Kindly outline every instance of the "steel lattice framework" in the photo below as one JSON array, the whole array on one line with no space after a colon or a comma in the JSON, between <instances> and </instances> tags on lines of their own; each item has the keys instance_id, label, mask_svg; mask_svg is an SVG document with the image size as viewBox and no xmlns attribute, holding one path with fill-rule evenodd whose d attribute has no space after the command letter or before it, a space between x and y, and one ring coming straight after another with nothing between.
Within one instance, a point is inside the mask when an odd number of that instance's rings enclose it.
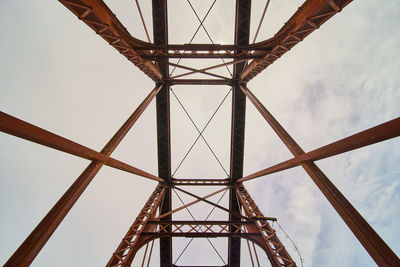
<instances>
[{"instance_id":1,"label":"steel lattice framework","mask_svg":"<svg viewBox=\"0 0 400 267\"><path fill-rule=\"evenodd\" d=\"M112 255L106 266L129 266L140 248L156 239L160 239L160 267L172 266L172 237L228 237L228 267L240 266L241 238L249 240L264 250L272 266L297 266L268 222L274 218L265 217L243 185L245 181L301 165L374 260L380 266L400 266L400 260L314 162L318 160L399 136L400 132L400 118L395 119L306 153L285 130L266 108L247 87L247 82L253 78L346 6L352 0L307 0L272 38L249 45L251 0L236 0L236 10L234 44L227 45L211 44L172 44L168 43L167 0L152 0L154 43L145 42L132 36L102 0L59 0L62 4L156 83L155 87L118 131L99 153L91 149L2 112L0 114L0 131L90 160L89 165L60 199L7 262L4 266L27 266L32 262L77 200L103 165L115 168L156 181L158 185ZM208 85L228 85L232 87L232 120L230 166L229 179L174 179L171 174L170 109L170 87L175 84ZM293 158L247 176L243 178L243 160L246 99L250 100L291 152ZM158 177L113 158L111 154L154 98L156 99L158 159ZM228 213L229 221L172 221L172 214L199 202L205 202ZM233 60L214 66L197 69L169 62L170 58L189 58L193 59L218 58ZM197 199L172 211L171 192L176 189ZM207 186L223 186L222 190L200 197L181 188L188 185ZM229 192L229 207L225 208L206 199L223 191ZM207 71L233 64L233 76L229 78L207 72ZM187 73L171 77L169 73L169 66L187 69ZM196 73L211 75L214 79L179 79Z\"/></svg>"}]
</instances>

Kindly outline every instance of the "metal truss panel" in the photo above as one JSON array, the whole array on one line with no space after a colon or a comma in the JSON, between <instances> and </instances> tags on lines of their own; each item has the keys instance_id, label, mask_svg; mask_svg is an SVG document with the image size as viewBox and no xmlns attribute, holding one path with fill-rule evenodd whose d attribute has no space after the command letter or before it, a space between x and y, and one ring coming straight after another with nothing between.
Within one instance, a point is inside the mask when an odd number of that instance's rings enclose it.
<instances>
[{"instance_id":1,"label":"metal truss panel","mask_svg":"<svg viewBox=\"0 0 400 267\"><path fill-rule=\"evenodd\" d=\"M350 229L358 240L364 247L370 255L379 266L396 266L400 265L400 260L397 256L368 223L353 206L339 190L313 161L305 161L300 164L313 181ZM258 109L268 123L295 157L305 154L303 150L281 125L253 94L249 94L250 91L248 89L243 90L249 98ZM393 129L389 132L396 133Z\"/></svg>"},{"instance_id":2,"label":"metal truss panel","mask_svg":"<svg viewBox=\"0 0 400 267\"><path fill-rule=\"evenodd\" d=\"M76 15L81 20L91 28L106 41L153 80L157 82L162 80L163 76L158 68L150 60L142 58L142 56L151 55L150 51L146 48L146 43L131 36L127 30L102 0L60 0L60 2ZM132 47L141 47L143 50L136 50Z\"/></svg>"},{"instance_id":3,"label":"metal truss panel","mask_svg":"<svg viewBox=\"0 0 400 267\"><path fill-rule=\"evenodd\" d=\"M268 40L264 41L266 49L271 50L268 52L263 52L263 59L255 59L248 65L240 76L240 79L245 82L249 81L270 65L315 30L319 28L321 25L343 9L348 4L353 0L307 0L289 20L278 32L275 36Z\"/></svg>"},{"instance_id":4,"label":"metal truss panel","mask_svg":"<svg viewBox=\"0 0 400 267\"><path fill-rule=\"evenodd\" d=\"M263 215L241 182L269 173L301 165L379 266L400 266L400 260L395 254L318 167L314 161L394 137L399 135L399 118L307 153L301 148L252 93L246 87L246 83L275 61L346 6L352 0L307 0L273 38L249 46L251 0L236 0L235 36L233 45L203 44L168 44L167 0L152 0L154 44L133 38L102 0L58 0L156 83L156 87L100 153L57 135L8 115L0 111L0 130L7 133L93 161L4 266L26 266L31 263L103 164L154 180L159 183L109 261L107 266L130 266L137 251L152 240L160 239L160 267L191 267L172 265L172 237L207 238L228 237L228 264L220 267L240 267L241 238L251 241L264 250L273 267L296 266L267 220L277 220ZM230 174L229 179L171 179L170 105L170 86L175 84L196 85L229 85L233 87ZM246 97L252 102L295 157L243 179L243 163ZM109 156L155 96L156 102L158 158L159 178ZM177 221L173 221L171 214L203 201L228 213L229 221ZM216 66L199 69L168 63L169 58L233 58L237 60L221 65L233 64L233 77L228 78L206 72ZM190 74L189 72L169 78L169 65L216 77L221 79L176 79ZM173 210L171 191L173 187L198 199ZM197 196L180 188L193 185L200 186L222 186L227 187L202 197ZM224 190L229 190L229 209L206 200ZM253 59L248 66L247 59Z\"/></svg>"},{"instance_id":5,"label":"metal truss panel","mask_svg":"<svg viewBox=\"0 0 400 267\"><path fill-rule=\"evenodd\" d=\"M296 266L295 262L293 261L283 245L278 238L275 231L269 224L267 220L262 213L250 195L242 184L238 184L236 191L241 204L243 206L247 216L256 220L255 225L263 240L264 249L271 263L274 267L287 266ZM248 227L250 232L251 227Z\"/></svg>"}]
</instances>

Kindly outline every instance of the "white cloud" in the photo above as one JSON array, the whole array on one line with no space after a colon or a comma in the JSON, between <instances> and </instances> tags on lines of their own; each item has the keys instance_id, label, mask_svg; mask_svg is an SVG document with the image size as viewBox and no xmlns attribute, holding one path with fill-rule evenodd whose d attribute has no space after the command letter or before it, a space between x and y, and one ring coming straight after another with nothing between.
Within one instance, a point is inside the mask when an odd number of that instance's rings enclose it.
<instances>
[{"instance_id":1,"label":"white cloud","mask_svg":"<svg viewBox=\"0 0 400 267\"><path fill-rule=\"evenodd\" d=\"M32 4L30 9L22 9L10 1L2 4L0 20L4 26L2 32L6 37L0 41L2 63L0 75L2 81L0 105L4 111L99 150L153 87L153 83L60 4L53 1ZM399 116L400 112L400 82L398 72L400 68L400 39L398 33L400 4L394 0L382 3L371 1L355 1L249 83L249 87L303 148L307 151ZM266 216L275 216L299 248L307 266L368 266L374 263L300 167L246 183L248 189ZM55 262L69 266L76 264L74 256L79 255L82 266L101 265L113 251L154 187L155 183L105 168L93 182L44 249L34 264L51 266ZM3 135L1 162L3 227L0 259L4 262L23 239L85 166L88 162L46 149ZM400 219L399 176L400 150L397 139L321 161L319 166L393 249L397 254L400 250L400 232L396 223ZM245 154L245 174L251 173L292 156L248 102ZM156 174L155 120L154 103L115 153L116 158L125 160ZM175 88L186 104L196 108L190 111L199 127L204 124L225 91L207 87L200 98L202 88ZM228 100L205 135L227 168L229 160L230 102ZM198 24L189 7L181 7L180 1L170 1L170 41L186 43ZM177 121L187 119L174 103L172 113L174 154L173 165L178 161L196 134L191 124ZM268 38L300 4L272 1L259 39ZM133 2L127 9L124 2L106 1L134 35L145 40ZM226 26L220 9L232 14L232 9L223 9L222 1L217 1L217 5L206 24L215 40L227 39L226 33L232 25ZM186 176L217 172L218 165L204 160L197 154L181 175ZM265 1L253 2L252 34ZM150 30L152 25L149 1L140 1ZM295 259L296 253L279 229L277 233ZM208 210L202 206L192 209L202 215ZM225 243L216 244L226 255ZM208 150L200 148L201 156L207 157ZM151 265L158 266L155 256ZM226 216L218 212L214 218ZM207 245L199 243L194 249ZM204 35L197 40L206 41Z\"/></svg>"}]
</instances>

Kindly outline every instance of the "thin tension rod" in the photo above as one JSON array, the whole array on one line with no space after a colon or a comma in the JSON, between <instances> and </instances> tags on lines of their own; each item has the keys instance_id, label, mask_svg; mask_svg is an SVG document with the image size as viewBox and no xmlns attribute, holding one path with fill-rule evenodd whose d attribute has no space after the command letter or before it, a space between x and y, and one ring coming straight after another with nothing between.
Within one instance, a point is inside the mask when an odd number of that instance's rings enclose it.
<instances>
[{"instance_id":1,"label":"thin tension rod","mask_svg":"<svg viewBox=\"0 0 400 267\"><path fill-rule=\"evenodd\" d=\"M219 75L213 73L207 72L203 70L200 70L193 68L182 65L169 62L165 63L167 64L176 67L192 71L189 73L199 73L215 77L226 80L230 80L230 78ZM182 75L177 75L180 77L182 77Z\"/></svg>"},{"instance_id":2,"label":"thin tension rod","mask_svg":"<svg viewBox=\"0 0 400 267\"><path fill-rule=\"evenodd\" d=\"M174 187L173 190L176 195L184 206L186 206L185 208L190 215L194 221L197 221L193 215L190 211L189 209L181 198L177 193ZM226 263L218 251L210 240L209 238L206 238L209 243L220 258L224 264L225 266L226 264ZM202 232L204 232L201 225L199 225L199 230Z\"/></svg>"},{"instance_id":3,"label":"thin tension rod","mask_svg":"<svg viewBox=\"0 0 400 267\"><path fill-rule=\"evenodd\" d=\"M148 42L151 43L149 35L144 19L138 0L135 0L138 11L140 15L141 20L145 31Z\"/></svg>"},{"instance_id":4,"label":"thin tension rod","mask_svg":"<svg viewBox=\"0 0 400 267\"><path fill-rule=\"evenodd\" d=\"M191 7L191 8L195 15L198 20L201 24L200 26L203 28L212 44L214 44L214 42L211 37L204 25L201 21L201 20L196 11L192 5L190 1L191 0L187 0L187 1ZM226 65L226 68L231 76L232 78L233 74L232 73ZM223 58L221 58L221 60L225 65L225 62ZM218 52L217 52L218 54L220 53Z\"/></svg>"},{"instance_id":5,"label":"thin tension rod","mask_svg":"<svg viewBox=\"0 0 400 267\"><path fill-rule=\"evenodd\" d=\"M171 77L170 78L174 79L179 78L193 74L194 74L197 72L205 71L222 67L229 65L236 64L246 61L248 61L248 59L242 59L240 60L235 60L228 62L216 65L215 65L201 69L189 72L188 72L178 75Z\"/></svg>"},{"instance_id":6,"label":"thin tension rod","mask_svg":"<svg viewBox=\"0 0 400 267\"><path fill-rule=\"evenodd\" d=\"M200 199L204 202L214 206L224 211L234 215L243 219L247 221L251 220L249 218L231 210L222 206L215 204L215 203L202 198L194 194L180 188L174 186L174 188L186 194L195 198Z\"/></svg>"},{"instance_id":7,"label":"thin tension rod","mask_svg":"<svg viewBox=\"0 0 400 267\"><path fill-rule=\"evenodd\" d=\"M212 4L208 10L206 14L203 19L203 20L200 21L200 25L197 28L195 32L189 42L189 44L191 44L201 27L205 20L208 16L213 7L216 2L216 0L214 0ZM176 68L177 67L174 67L170 74L170 76L173 74ZM181 60L181 58L179 58L179 61L178 59L177 64L179 64Z\"/></svg>"},{"instance_id":8,"label":"thin tension rod","mask_svg":"<svg viewBox=\"0 0 400 267\"><path fill-rule=\"evenodd\" d=\"M255 42L257 37L263 21L268 7L270 2L270 0L267 0L266 4L261 17L258 27L253 40L253 45Z\"/></svg>"},{"instance_id":9,"label":"thin tension rod","mask_svg":"<svg viewBox=\"0 0 400 267\"><path fill-rule=\"evenodd\" d=\"M100 162L108 166L146 178L157 181L162 182L161 178L146 172L121 161L117 160L102 152L98 152L80 144L41 128L12 116L0 111L0 131L10 134L35 143L61 151L73 155L89 160Z\"/></svg>"},{"instance_id":10,"label":"thin tension rod","mask_svg":"<svg viewBox=\"0 0 400 267\"><path fill-rule=\"evenodd\" d=\"M189 246L194 239L193 236L189 241L185 247L179 255L175 261L174 264L178 263L177 262ZM204 220L205 221L207 221L212 214L213 212L216 208L214 205L213 207ZM226 190L219 199L216 204L219 204L220 202L226 194L229 191L227 190Z\"/></svg>"},{"instance_id":11,"label":"thin tension rod","mask_svg":"<svg viewBox=\"0 0 400 267\"><path fill-rule=\"evenodd\" d=\"M5 264L5 266L28 265L32 262L65 217L103 165L103 163L98 161L93 161L82 173L69 188L31 233ZM141 115L161 89L161 86L154 88L108 142L101 151L102 154L109 156L123 139Z\"/></svg>"},{"instance_id":12,"label":"thin tension rod","mask_svg":"<svg viewBox=\"0 0 400 267\"><path fill-rule=\"evenodd\" d=\"M156 220L160 220L160 219L177 212L183 209L193 205L202 201L199 199L196 200L191 202L183 206L179 207L175 209L160 215L156 218L154 219ZM206 199L219 193L223 191L225 191L229 188L223 188L219 190L205 196L202 198Z\"/></svg>"},{"instance_id":13,"label":"thin tension rod","mask_svg":"<svg viewBox=\"0 0 400 267\"><path fill-rule=\"evenodd\" d=\"M199 139L201 137L204 141L219 164L227 176L228 177L230 176L229 175L225 168L224 168L222 164L202 134L208 126L211 121L214 117L217 112L220 108L231 91L233 89L230 89L221 102L208 121L204 128L200 131L187 111L171 87L171 91L178 102L196 129L198 131L199 135L194 142L188 151L185 155L176 169L173 173L172 176L173 177L184 161Z\"/></svg>"}]
</instances>

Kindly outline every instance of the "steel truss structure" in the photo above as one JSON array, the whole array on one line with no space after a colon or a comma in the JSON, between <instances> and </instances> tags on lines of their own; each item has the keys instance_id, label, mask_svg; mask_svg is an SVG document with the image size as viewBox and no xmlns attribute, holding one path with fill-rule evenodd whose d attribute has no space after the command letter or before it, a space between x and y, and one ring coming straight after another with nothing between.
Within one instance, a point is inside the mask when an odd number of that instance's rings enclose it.
<instances>
[{"instance_id":1,"label":"steel truss structure","mask_svg":"<svg viewBox=\"0 0 400 267\"><path fill-rule=\"evenodd\" d=\"M172 263L172 237L228 237L228 267L240 266L241 238L247 239L264 250L272 266L297 266L268 222L276 218L265 217L244 187L243 182L300 165L307 173L341 217L356 237L379 266L400 266L400 260L314 162L332 156L399 136L400 132L400 118L395 119L306 153L285 130L266 108L247 87L247 82L253 78L346 6L352 0L307 0L272 38L249 45L251 0L236 0L235 39L232 45L206 44L169 44L168 39L167 12L167 0L152 0L154 43L146 42L133 37L102 0L60 0L61 3L155 82L155 87L101 151L96 151L4 113L0 112L0 131L90 160L88 166L6 263L5 266L27 266L32 262L77 200L103 165L119 169L158 182L154 191L109 260L106 266L129 266L140 248L156 239L160 239L160 266L177 266ZM170 114L170 86L177 84L194 85L228 85L232 87L232 120L230 170L229 179L172 179L171 170ZM247 176L243 178L243 160L246 99L250 100L291 152L293 158ZM156 97L158 160L158 177L113 158L111 154L146 108ZM229 221L172 221L172 214L199 202L205 202L229 214ZM216 58L232 60L218 65L197 69L169 62L170 58L189 58L193 59ZM176 189L197 199L172 211L171 192ZM202 198L181 188L181 187L188 186L219 186L223 188ZM229 208L223 207L206 199L223 191L229 192ZM233 64L233 75L229 78L208 72L209 70L228 66ZM188 70L185 74L170 76L169 65ZM196 73L211 75L213 79L180 79Z\"/></svg>"}]
</instances>

